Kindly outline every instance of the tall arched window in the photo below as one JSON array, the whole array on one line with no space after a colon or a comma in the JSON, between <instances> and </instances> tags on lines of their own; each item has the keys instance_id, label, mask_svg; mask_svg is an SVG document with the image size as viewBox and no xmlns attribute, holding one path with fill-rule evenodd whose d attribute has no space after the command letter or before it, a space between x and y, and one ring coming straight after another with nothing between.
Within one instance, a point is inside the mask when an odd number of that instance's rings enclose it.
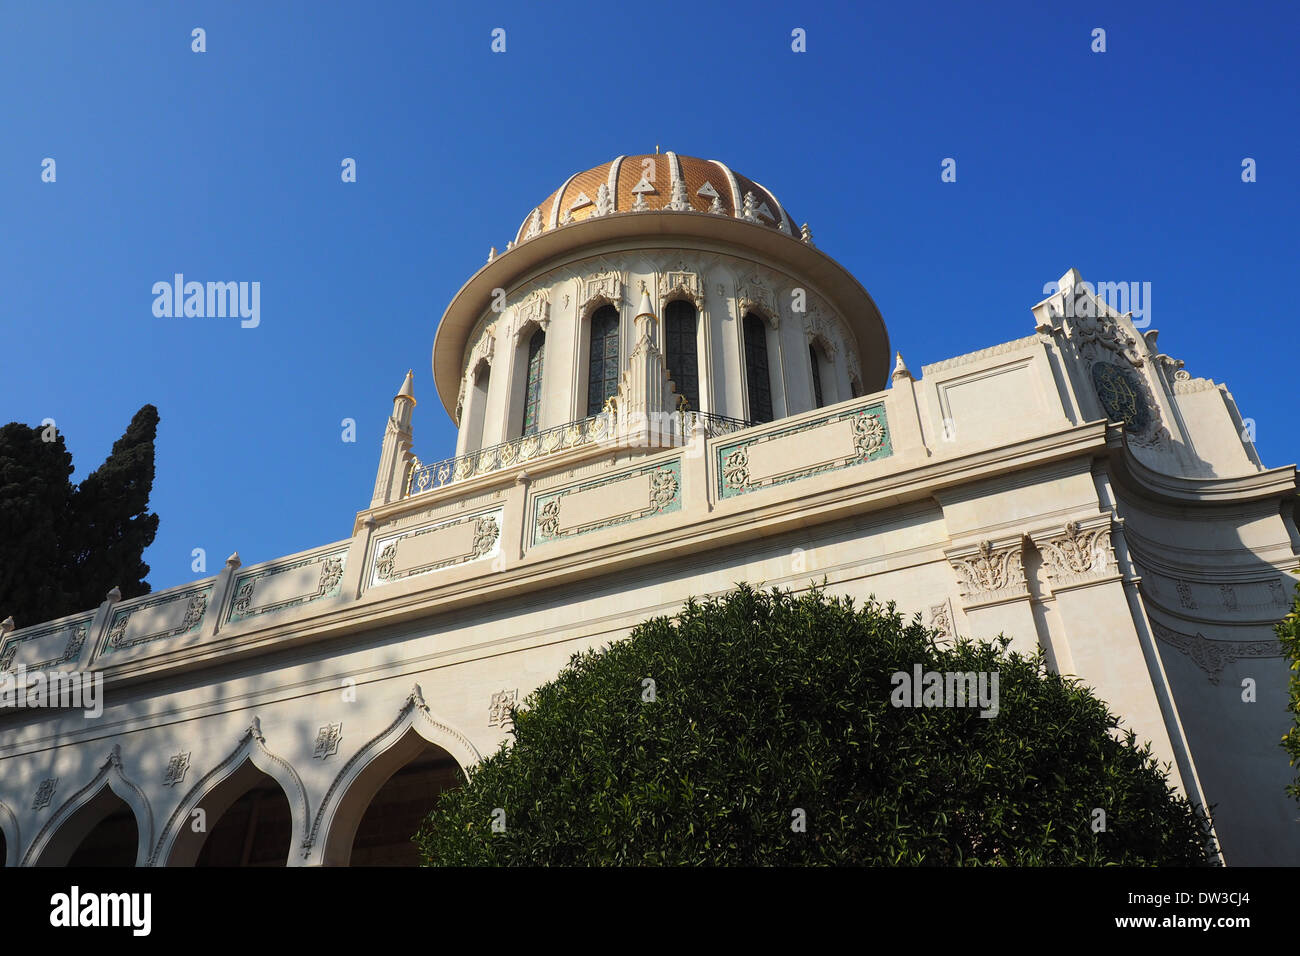
<instances>
[{"instance_id":1,"label":"tall arched window","mask_svg":"<svg viewBox=\"0 0 1300 956\"><path fill-rule=\"evenodd\" d=\"M545 332L539 327L529 339L526 387L522 435L526 436L536 434L539 428L542 388L542 374L545 340Z\"/></svg>"},{"instance_id":2,"label":"tall arched window","mask_svg":"<svg viewBox=\"0 0 1300 956\"><path fill-rule=\"evenodd\" d=\"M809 355L811 366L811 374L814 393L815 407L820 408L825 404L823 394L821 375L821 358L818 348L814 343L809 343Z\"/></svg>"},{"instance_id":3,"label":"tall arched window","mask_svg":"<svg viewBox=\"0 0 1300 956\"><path fill-rule=\"evenodd\" d=\"M695 307L689 301L673 300L665 308L665 341L666 363L677 393L685 398L692 410L700 409L699 401L697 349L697 319Z\"/></svg>"},{"instance_id":4,"label":"tall arched window","mask_svg":"<svg viewBox=\"0 0 1300 956\"><path fill-rule=\"evenodd\" d=\"M466 438L464 445L466 451L479 449L482 445L483 432L490 378L490 365L485 361L481 361L473 374L473 385L467 397L465 422L463 427Z\"/></svg>"},{"instance_id":5,"label":"tall arched window","mask_svg":"<svg viewBox=\"0 0 1300 956\"><path fill-rule=\"evenodd\" d=\"M619 313L613 305L606 305L598 309L591 318L588 381L588 402L587 415L592 416L600 414L607 399L616 394L618 386L619 366Z\"/></svg>"},{"instance_id":6,"label":"tall arched window","mask_svg":"<svg viewBox=\"0 0 1300 956\"><path fill-rule=\"evenodd\" d=\"M763 320L752 313L747 313L744 320L743 329L746 371L749 396L749 418L756 422L769 422L773 420L771 389L765 326Z\"/></svg>"}]
</instances>

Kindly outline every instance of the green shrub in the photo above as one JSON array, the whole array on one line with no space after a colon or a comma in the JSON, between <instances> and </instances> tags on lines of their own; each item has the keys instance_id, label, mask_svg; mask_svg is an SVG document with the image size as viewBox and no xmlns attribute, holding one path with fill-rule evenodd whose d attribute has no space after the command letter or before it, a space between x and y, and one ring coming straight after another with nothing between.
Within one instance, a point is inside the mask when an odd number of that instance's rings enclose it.
<instances>
[{"instance_id":1,"label":"green shrub","mask_svg":"<svg viewBox=\"0 0 1300 956\"><path fill-rule=\"evenodd\" d=\"M1208 819L1174 791L1153 758L1086 688L1048 672L1043 658L1007 653L1007 641L937 646L934 633L874 601L861 608L816 590L802 595L742 587L721 599L688 603L674 619L655 618L606 649L576 655L556 679L538 688L515 714L514 742L482 761L466 786L446 792L415 837L426 865L643 865L862 864L885 865L1204 864L1209 850ZM925 671L998 673L998 714L981 718L978 707L899 708L891 703L896 671L911 674L916 663ZM1094 833L1097 809L1105 813L1105 830Z\"/></svg>"}]
</instances>

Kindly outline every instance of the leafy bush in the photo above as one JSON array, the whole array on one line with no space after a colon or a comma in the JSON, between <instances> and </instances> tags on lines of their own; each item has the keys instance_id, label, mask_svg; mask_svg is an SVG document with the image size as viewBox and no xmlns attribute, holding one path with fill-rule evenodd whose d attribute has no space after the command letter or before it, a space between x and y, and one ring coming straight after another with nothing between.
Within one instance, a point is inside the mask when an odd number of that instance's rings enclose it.
<instances>
[{"instance_id":1,"label":"leafy bush","mask_svg":"<svg viewBox=\"0 0 1300 956\"><path fill-rule=\"evenodd\" d=\"M1293 716L1293 723L1282 739L1282 745L1288 755L1291 767L1300 767L1300 585L1297 585L1297 594L1291 611L1275 626L1284 654L1284 659L1289 662L1291 672L1288 684L1289 697L1288 710ZM1300 769L1297 774L1285 791L1300 803Z\"/></svg>"},{"instance_id":2,"label":"leafy bush","mask_svg":"<svg viewBox=\"0 0 1300 956\"><path fill-rule=\"evenodd\" d=\"M674 619L651 619L608 648L576 655L556 679L538 688L515 714L514 742L482 761L465 787L447 791L415 837L426 865L1205 864L1210 850L1208 818L1174 791L1153 758L1088 689L1048 672L1041 650L1033 659L1007 652L1008 641L938 645L934 633L873 601L862 607L815 590L802 595L742 587L723 598L689 602ZM892 705L895 672L913 673L915 663L925 671L998 672L998 714L981 718L978 707L901 707ZM1097 809L1105 813L1105 830L1094 833Z\"/></svg>"}]
</instances>

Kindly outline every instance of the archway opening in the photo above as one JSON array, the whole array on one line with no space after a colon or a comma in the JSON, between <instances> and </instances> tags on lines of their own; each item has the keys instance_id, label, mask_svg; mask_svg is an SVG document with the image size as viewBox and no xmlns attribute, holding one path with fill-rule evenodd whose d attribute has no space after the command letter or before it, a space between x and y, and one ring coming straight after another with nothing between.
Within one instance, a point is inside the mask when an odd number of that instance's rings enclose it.
<instances>
[{"instance_id":1,"label":"archway opening","mask_svg":"<svg viewBox=\"0 0 1300 956\"><path fill-rule=\"evenodd\" d=\"M37 862L37 866L108 867L132 867L136 864L139 847L138 827L133 810L105 784L92 799L83 805L60 825Z\"/></svg>"},{"instance_id":2,"label":"archway opening","mask_svg":"<svg viewBox=\"0 0 1300 956\"><path fill-rule=\"evenodd\" d=\"M418 866L418 852L412 838L423 820L434 808L441 793L460 784L459 766L449 753L434 745L426 744L414 757L391 773L370 801L357 826L351 848L350 866Z\"/></svg>"},{"instance_id":3,"label":"archway opening","mask_svg":"<svg viewBox=\"0 0 1300 956\"><path fill-rule=\"evenodd\" d=\"M200 867L282 867L287 865L291 845L292 815L289 802L278 782L249 763L245 764L202 802L201 807L220 814L216 820L207 819L208 831L194 865ZM224 810L216 808L224 802Z\"/></svg>"}]
</instances>

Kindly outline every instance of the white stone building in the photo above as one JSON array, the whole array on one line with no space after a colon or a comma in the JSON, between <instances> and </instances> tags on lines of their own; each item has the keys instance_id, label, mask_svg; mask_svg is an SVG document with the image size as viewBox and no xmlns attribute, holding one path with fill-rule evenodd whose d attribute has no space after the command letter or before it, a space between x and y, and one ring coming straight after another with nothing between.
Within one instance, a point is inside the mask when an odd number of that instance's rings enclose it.
<instances>
[{"instance_id":1,"label":"white stone building","mask_svg":"<svg viewBox=\"0 0 1300 956\"><path fill-rule=\"evenodd\" d=\"M742 581L801 588L825 577L832 592L886 598L949 634L1011 637L1015 648L1043 646L1055 669L1080 676L1172 767L1172 779L1195 801L1216 804L1217 835L1228 864L1300 864L1296 807L1285 795L1286 666L1271 628L1289 606L1298 551L1295 467L1263 468L1227 388L1191 375L1144 330L1094 296L1072 269L1033 311L1026 337L923 366L918 377L892 355L881 313L856 279L818 248L772 193L720 163L670 154L624 157L574 176L526 216L513 241L467 281L444 313L432 351L436 395L460 428L454 457L426 464L413 457L414 376L394 398L372 499L356 517L352 537L257 566L232 557L218 576L49 622L0 626L0 672L48 675L73 671L103 674L104 712L92 720L75 708L0 712L0 857L10 865L219 863L319 865L412 860L407 838L437 791L507 738L510 705L556 674L573 652L621 638L638 622Z\"/></svg>"}]
</instances>

